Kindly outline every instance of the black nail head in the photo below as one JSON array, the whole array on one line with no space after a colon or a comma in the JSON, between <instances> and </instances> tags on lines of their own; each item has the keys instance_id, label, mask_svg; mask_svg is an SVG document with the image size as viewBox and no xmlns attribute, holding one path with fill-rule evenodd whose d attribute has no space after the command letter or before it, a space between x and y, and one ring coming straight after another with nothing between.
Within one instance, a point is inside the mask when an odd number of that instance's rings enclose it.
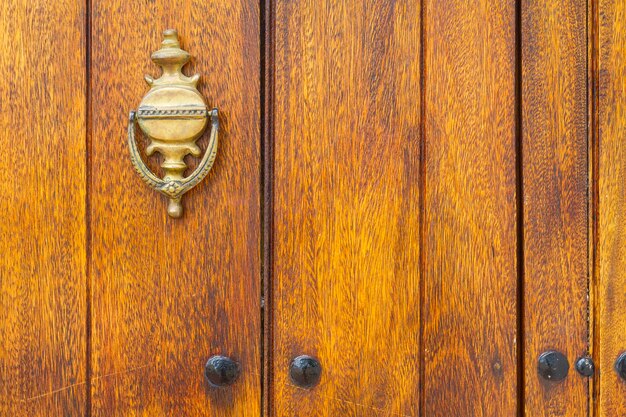
<instances>
[{"instance_id":1,"label":"black nail head","mask_svg":"<svg viewBox=\"0 0 626 417\"><path fill-rule=\"evenodd\" d=\"M575 367L580 376L589 377L593 376L595 368L593 360L589 357L582 357L577 360Z\"/></svg>"},{"instance_id":2,"label":"black nail head","mask_svg":"<svg viewBox=\"0 0 626 417\"><path fill-rule=\"evenodd\" d=\"M541 354L538 361L538 372L540 376L546 380L556 382L563 380L568 375L569 365L567 358L562 353L555 351L548 351Z\"/></svg>"},{"instance_id":3,"label":"black nail head","mask_svg":"<svg viewBox=\"0 0 626 417\"><path fill-rule=\"evenodd\" d=\"M217 355L210 358L206 364L205 369L205 376L211 386L218 387L227 386L233 384L237 379L240 373L240 367L238 363L227 357Z\"/></svg>"},{"instance_id":4,"label":"black nail head","mask_svg":"<svg viewBox=\"0 0 626 417\"><path fill-rule=\"evenodd\" d=\"M626 352L623 352L618 358L615 364L615 369L618 374L622 379L626 381Z\"/></svg>"},{"instance_id":5,"label":"black nail head","mask_svg":"<svg viewBox=\"0 0 626 417\"><path fill-rule=\"evenodd\" d=\"M290 366L290 377L293 382L300 387L305 388L311 388L318 384L321 376L322 369L318 360L310 356L302 355L293 359Z\"/></svg>"}]
</instances>

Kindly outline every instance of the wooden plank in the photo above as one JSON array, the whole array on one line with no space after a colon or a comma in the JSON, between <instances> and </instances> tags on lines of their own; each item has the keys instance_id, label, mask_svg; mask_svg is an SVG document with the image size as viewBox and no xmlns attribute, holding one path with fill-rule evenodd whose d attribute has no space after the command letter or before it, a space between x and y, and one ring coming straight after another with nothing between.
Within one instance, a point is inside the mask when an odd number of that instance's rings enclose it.
<instances>
[{"instance_id":1,"label":"wooden plank","mask_svg":"<svg viewBox=\"0 0 626 417\"><path fill-rule=\"evenodd\" d=\"M428 0L425 4L425 59L424 139L425 143L424 240L423 346L424 352L424 408L421 413L426 416L515 416L517 411L516 302L517 279L515 85L515 2L511 0L496 2L485 0L469 2L461 0L442 1Z\"/></svg>"},{"instance_id":2,"label":"wooden plank","mask_svg":"<svg viewBox=\"0 0 626 417\"><path fill-rule=\"evenodd\" d=\"M597 254L597 295L595 343L597 350L595 355L600 369L597 398L597 416L602 417L626 415L626 381L620 379L613 368L619 355L626 351L626 262L626 169L626 24L626 2L611 0L598 0L598 38L599 42L598 59L599 78L598 115L598 173Z\"/></svg>"},{"instance_id":3,"label":"wooden plank","mask_svg":"<svg viewBox=\"0 0 626 417\"><path fill-rule=\"evenodd\" d=\"M534 416L577 416L588 407L588 379L580 377L574 369L575 361L588 353L588 236L587 93L587 70L586 3L573 0L552 0L541 2L523 0L522 5L522 114L524 261L524 349L525 413ZM562 382L545 381L537 374L537 362L540 354L548 350L556 350L566 355L570 364L570 375Z\"/></svg>"},{"instance_id":4,"label":"wooden plank","mask_svg":"<svg viewBox=\"0 0 626 417\"><path fill-rule=\"evenodd\" d=\"M80 1L6 0L0 8L1 32L0 70L4 74L0 87L0 184L2 219L0 223L0 402L0 415L15 417L84 415L86 400L86 263L85 252L86 132L85 3Z\"/></svg>"},{"instance_id":5,"label":"wooden plank","mask_svg":"<svg viewBox=\"0 0 626 417\"><path fill-rule=\"evenodd\" d=\"M420 68L420 2L380 0L361 2L337 0L280 0L275 2L276 39L275 106L273 321L272 403L271 416L417 416L419 411L419 332ZM323 370L320 385L310 391L298 388L289 379L288 370L291 359L304 353L320 359Z\"/></svg>"},{"instance_id":6,"label":"wooden plank","mask_svg":"<svg viewBox=\"0 0 626 417\"><path fill-rule=\"evenodd\" d=\"M131 415L136 416L260 416L260 217L259 26L259 1L151 1L93 0L92 80L93 108L91 189L93 326L93 416ZM195 57L185 70L187 74L201 73L200 89L210 106L219 106L221 115L220 143L216 163L207 178L185 196L185 213L182 219L167 218L165 198L146 187L131 167L126 141L127 114L136 107L147 90L143 74L158 75L159 70L150 60L150 54L160 46L163 29L177 28L183 47ZM210 389L203 378L204 364L214 354L226 355L241 363L242 375L232 388Z\"/></svg>"}]
</instances>

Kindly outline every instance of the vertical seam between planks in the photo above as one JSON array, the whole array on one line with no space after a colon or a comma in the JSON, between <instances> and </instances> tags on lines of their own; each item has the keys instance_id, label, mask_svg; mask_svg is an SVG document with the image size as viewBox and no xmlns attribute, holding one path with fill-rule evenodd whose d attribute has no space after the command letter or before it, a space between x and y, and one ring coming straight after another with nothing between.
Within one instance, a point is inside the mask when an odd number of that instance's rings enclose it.
<instances>
[{"instance_id":1,"label":"vertical seam between planks","mask_svg":"<svg viewBox=\"0 0 626 417\"><path fill-rule=\"evenodd\" d=\"M274 160L273 115L274 83L273 75L274 55L274 15L273 10L274 2L270 0L259 0L260 16L260 87L261 112L260 123L262 139L261 144L261 210L262 232L261 240L262 260L262 301L261 318L263 331L261 353L262 357L261 380L261 416L269 416L271 404L270 397L271 392L272 370L271 366L272 356L272 288L271 281L273 261L273 180L274 176L273 165Z\"/></svg>"},{"instance_id":2,"label":"vertical seam between planks","mask_svg":"<svg viewBox=\"0 0 626 417\"><path fill-rule=\"evenodd\" d=\"M588 257L588 320L588 346L593 356L600 355L599 344L599 333L597 309L598 273L598 260L597 256L599 211L599 110L598 102L599 82L599 11L598 0L588 0L587 11L590 15L587 20L588 64L588 75L590 79L587 84L589 90L587 95L588 117L588 162L589 166L588 183L588 218L589 222L588 227L589 252ZM591 386L588 390L588 416L599 415L599 402L593 400L599 398L601 373L597 371L597 367L600 363L599 356L594 358L597 377L590 380Z\"/></svg>"},{"instance_id":3,"label":"vertical seam between planks","mask_svg":"<svg viewBox=\"0 0 626 417\"><path fill-rule=\"evenodd\" d=\"M424 247L425 237L424 228L425 206L425 191L426 183L425 152L426 148L425 143L425 119L426 109L425 78L426 74L425 65L425 52L426 48L425 27L426 8L425 4L427 0L420 1L420 113L420 135L419 178L420 183L419 190L419 293L419 352L419 409L418 407L419 416L425 416L425 357L424 334L424 322L425 260Z\"/></svg>"},{"instance_id":4,"label":"vertical seam between planks","mask_svg":"<svg viewBox=\"0 0 626 417\"><path fill-rule=\"evenodd\" d=\"M522 43L523 35L522 0L517 0L515 7L515 113L516 135L516 172L517 236L517 272L518 276L517 303L517 373L518 417L525 417L525 359L524 354L525 338L524 326L525 320L524 299L525 262L524 245L524 209L523 205L524 197L523 150L522 77Z\"/></svg>"},{"instance_id":5,"label":"vertical seam between planks","mask_svg":"<svg viewBox=\"0 0 626 417\"><path fill-rule=\"evenodd\" d=\"M590 151L590 141L589 136L591 132L590 125L591 120L590 109L590 94L589 75L591 60L590 61L589 38L590 34L589 27L590 11L589 9L591 1L587 0L585 4L586 19L585 20L586 61L585 74L587 78L586 83L586 101L585 105L586 113L586 172L587 176L586 181L587 184L586 203L587 214L586 219L586 235L587 251L586 276L587 280L586 285L586 355L590 357L591 345L591 336L592 332L591 327L592 323L591 312L591 301L593 298L591 292L591 270L590 266L592 262L591 256L590 241L592 235L591 230L590 212L591 204L590 200L592 192L591 176L590 171L591 162ZM586 378L586 416L591 417L591 401L590 390L592 386L591 379Z\"/></svg>"},{"instance_id":6,"label":"vertical seam between planks","mask_svg":"<svg viewBox=\"0 0 626 417\"><path fill-rule=\"evenodd\" d=\"M91 20L92 16L91 10L92 4L92 0L85 0L85 24L84 28L85 32L85 93L86 107L85 112L86 116L85 131L86 150L85 155L85 268L86 290L86 321L85 325L86 343L85 349L86 373L86 382L85 387L86 391L85 412L87 417L92 416L92 401L91 397L92 385L92 314L91 261L92 257L91 248L92 244L91 239L91 188L90 184L92 159L91 160L92 140L92 106L91 83L91 52L92 40L91 36L92 24Z\"/></svg>"},{"instance_id":7,"label":"vertical seam between planks","mask_svg":"<svg viewBox=\"0 0 626 417\"><path fill-rule=\"evenodd\" d=\"M261 334L259 338L260 348L260 417L265 416L265 379L266 372L265 361L265 351L266 347L265 332L265 284L266 274L265 267L266 263L265 246L266 246L265 191L265 100L265 7L266 0L259 0L257 5L259 12L259 122L260 144L260 166L259 185L260 191L259 195L260 223L261 230L260 243L260 260L261 264L260 277L260 318Z\"/></svg>"},{"instance_id":8,"label":"vertical seam between planks","mask_svg":"<svg viewBox=\"0 0 626 417\"><path fill-rule=\"evenodd\" d=\"M591 302L592 296L590 292L591 289L590 284L591 280L590 273L591 254L589 242L591 235L590 230L591 226L590 217L590 213L591 177L589 168L590 166L590 142L589 138L590 130L589 125L591 120L589 107L590 103L589 95L590 91L589 82L588 78L590 69L589 34L589 24L590 12L589 14L590 0L585 1L585 10L586 14L585 19L586 63L585 61L586 89L585 103L586 115L586 122L585 126L586 130L586 181L586 207L587 211L586 216L586 241L587 247L586 260L586 280L586 340L585 355L590 356L591 347L590 343L591 327ZM590 379L586 378L586 416L591 417L590 398Z\"/></svg>"}]
</instances>

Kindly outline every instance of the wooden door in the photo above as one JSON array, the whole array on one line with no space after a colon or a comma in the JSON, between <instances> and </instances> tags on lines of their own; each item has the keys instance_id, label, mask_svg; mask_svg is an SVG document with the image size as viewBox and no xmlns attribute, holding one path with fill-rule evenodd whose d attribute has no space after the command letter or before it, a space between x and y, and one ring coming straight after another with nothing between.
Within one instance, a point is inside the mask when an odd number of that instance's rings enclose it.
<instances>
[{"instance_id":1,"label":"wooden door","mask_svg":"<svg viewBox=\"0 0 626 417\"><path fill-rule=\"evenodd\" d=\"M594 153L594 168L597 179L594 185L595 207L594 225L595 269L594 278L593 351L600 371L594 389L596 416L616 416L626 414L626 361L622 355L626 352L626 262L626 141L626 28L626 3L617 1L602 0L597 3L594 12L596 26L594 42L596 46L595 97L593 117L593 130L596 137Z\"/></svg>"},{"instance_id":2,"label":"wooden door","mask_svg":"<svg viewBox=\"0 0 626 417\"><path fill-rule=\"evenodd\" d=\"M574 369L577 360L590 355L589 303L588 299L591 267L589 248L590 195L588 190L591 179L589 174L588 85L588 70L587 4L579 1L521 1L521 9L520 128L520 182L524 202L520 206L522 224L520 230L522 264L518 292L522 299L520 315L521 327L520 347L525 414L532 416L586 415L591 403L588 378L579 376ZM548 351L560 352L568 359L570 370L567 378L557 382L546 380L537 373L537 363L539 356Z\"/></svg>"},{"instance_id":3,"label":"wooden door","mask_svg":"<svg viewBox=\"0 0 626 417\"><path fill-rule=\"evenodd\" d=\"M516 289L515 62L515 2L481 8L465 2L409 2L277 1L275 10L274 183L274 259L272 281L272 376L270 393L274 416L381 415L514 415L517 407ZM303 391L288 381L286 370L292 357L311 354L320 360L325 375L315 391ZM472 53L487 43L491 54Z\"/></svg>"},{"instance_id":4,"label":"wooden door","mask_svg":"<svg viewBox=\"0 0 626 417\"><path fill-rule=\"evenodd\" d=\"M272 329L270 374L272 415L363 415L380 411L416 415L419 406L420 298L420 211L420 76L419 31L420 9L417 3L394 7L390 3L278 1L275 12L275 44L284 46L275 50L274 134L272 300L270 304ZM324 374L321 384L313 392L304 391L289 381L288 370L291 359L308 354L320 360ZM405 363L399 368L388 365L395 362Z\"/></svg>"},{"instance_id":5,"label":"wooden door","mask_svg":"<svg viewBox=\"0 0 626 417\"><path fill-rule=\"evenodd\" d=\"M91 1L90 144L90 232L89 236L91 321L91 412L93 416L134 415L141 416L252 416L260 414L260 205L259 42L259 12L257 2L190 1L95 1ZM211 106L222 108L219 156L208 178L185 197L185 215L180 220L167 217L162 196L147 188L130 167L124 138L128 112L147 91L143 74L158 74L158 70L148 58L151 51L157 50L165 28L178 28L183 46L195 56L187 68L188 74L202 74L200 90ZM229 390L209 389L203 377L204 364L213 354L230 357L242 366L241 380Z\"/></svg>"},{"instance_id":6,"label":"wooden door","mask_svg":"<svg viewBox=\"0 0 626 417\"><path fill-rule=\"evenodd\" d=\"M272 196L268 323L268 400L270 415L326 416L330 415L615 416L623 414L623 382L615 370L617 357L626 350L620 336L626 302L619 271L623 179L620 173L624 68L620 26L623 9L619 2L546 1L421 1L321 2L275 0L269 8L271 74L267 110L272 128L265 139L273 151L270 180ZM290 362L301 354L315 357L323 370L317 387L305 390L290 375ZM538 370L541 356L551 351L565 357L567 376L558 381Z\"/></svg>"},{"instance_id":7,"label":"wooden door","mask_svg":"<svg viewBox=\"0 0 626 417\"><path fill-rule=\"evenodd\" d=\"M626 230L623 225L626 215L626 5L618 0L475 0L314 0L173 0L6 0L0 7L0 70L0 256L0 417L153 416L287 417L366 416L558 416L616 417L626 414ZM142 77L161 71L150 59L167 28L177 28L181 44L193 57L183 72L202 76L198 88L210 107L220 108L219 150L209 176L185 196L185 214L180 220L167 217L166 198L145 186L130 162L127 140L128 115L148 89ZM227 355L241 370L231 386L213 387L203 375L208 358ZM141 152L148 165L160 175L159 159ZM539 364L550 351L563 360ZM197 142L206 149L207 134Z\"/></svg>"},{"instance_id":8,"label":"wooden door","mask_svg":"<svg viewBox=\"0 0 626 417\"><path fill-rule=\"evenodd\" d=\"M155 1L9 1L0 6L3 48L0 67L7 76L0 84L2 134L2 203L0 279L0 416L260 416L261 381L260 242L260 60L259 2ZM183 46L195 57L185 71L201 74L200 90L210 105L221 108L219 157L207 179L187 195L185 217L174 220L167 217L164 198L146 187L131 166L125 137L129 114L147 90L143 74L158 75L159 69L150 60L150 53L159 47L163 29L178 28ZM212 355L225 355L238 362L243 372L231 389L210 389L203 376L205 363Z\"/></svg>"},{"instance_id":9,"label":"wooden door","mask_svg":"<svg viewBox=\"0 0 626 417\"><path fill-rule=\"evenodd\" d=\"M0 416L81 416L87 411L88 346L87 339L88 298L86 238L87 234L87 69L85 45L87 37L85 27L86 3L69 0L61 0L52 4L44 0L32 2L10 1L0 6L1 38L0 69L5 75L0 83L0 143L3 150L0 157L1 198L0 245Z\"/></svg>"}]
</instances>

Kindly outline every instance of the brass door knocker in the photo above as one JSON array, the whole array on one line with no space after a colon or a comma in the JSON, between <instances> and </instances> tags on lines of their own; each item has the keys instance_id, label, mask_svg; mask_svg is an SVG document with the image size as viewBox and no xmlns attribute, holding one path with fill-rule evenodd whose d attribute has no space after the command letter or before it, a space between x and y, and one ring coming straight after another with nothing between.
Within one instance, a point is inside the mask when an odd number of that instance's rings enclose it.
<instances>
[{"instance_id":1,"label":"brass door knocker","mask_svg":"<svg viewBox=\"0 0 626 417\"><path fill-rule=\"evenodd\" d=\"M128 142L132 164L146 184L155 190L169 197L167 212L172 218L179 218L183 215L182 196L201 181L209 173L217 154L219 122L217 108L209 111L202 96L196 87L200 75L188 77L182 73L182 68L190 59L189 53L181 49L176 31L169 29L164 32L164 38L160 49L152 54L151 58L153 62L162 67L162 76L156 79L146 75L145 80L151 88L142 100L137 111L130 111L128 131ZM137 122L143 133L150 140L145 150L148 157L157 151L164 157L161 166L164 172L163 179L151 172L142 159L135 138L135 122ZM185 171L188 167L184 160L185 156L189 154L198 158L202 153L196 142L207 127L209 115L211 119L211 131L207 148L197 168L187 177L183 177Z\"/></svg>"}]
</instances>

